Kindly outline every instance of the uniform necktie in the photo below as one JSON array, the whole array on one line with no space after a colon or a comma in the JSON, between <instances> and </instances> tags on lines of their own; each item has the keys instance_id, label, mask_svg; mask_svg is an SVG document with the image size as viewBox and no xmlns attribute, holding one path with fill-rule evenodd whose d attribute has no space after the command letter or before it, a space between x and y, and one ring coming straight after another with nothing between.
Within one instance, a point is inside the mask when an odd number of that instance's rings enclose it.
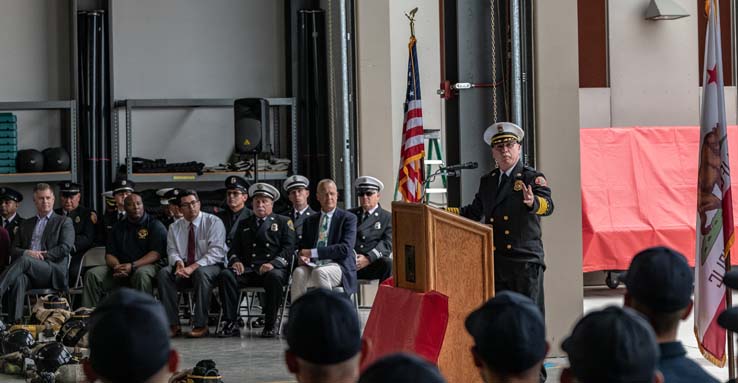
<instances>
[{"instance_id":1,"label":"uniform necktie","mask_svg":"<svg viewBox=\"0 0 738 383\"><path fill-rule=\"evenodd\" d=\"M502 173L500 177L499 189L500 188L506 184L509 178L507 174L506 173Z\"/></svg>"},{"instance_id":2,"label":"uniform necktie","mask_svg":"<svg viewBox=\"0 0 738 383\"><path fill-rule=\"evenodd\" d=\"M7 219L3 219L3 228L7 228L7 226L9 222Z\"/></svg>"},{"instance_id":3,"label":"uniform necktie","mask_svg":"<svg viewBox=\"0 0 738 383\"><path fill-rule=\"evenodd\" d=\"M316 247L323 247L327 246L328 224L328 216L327 214L323 214L320 226L318 239Z\"/></svg>"},{"instance_id":4,"label":"uniform necktie","mask_svg":"<svg viewBox=\"0 0 738 383\"><path fill-rule=\"evenodd\" d=\"M264 219L260 218L258 218L257 221L257 228L260 228L264 222Z\"/></svg>"},{"instance_id":5,"label":"uniform necktie","mask_svg":"<svg viewBox=\"0 0 738 383\"><path fill-rule=\"evenodd\" d=\"M120 212L118 212L117 221L121 221L124 217L124 213Z\"/></svg>"},{"instance_id":6,"label":"uniform necktie","mask_svg":"<svg viewBox=\"0 0 738 383\"><path fill-rule=\"evenodd\" d=\"M365 211L362 216L361 219L361 220L360 224L365 222L368 219L369 213Z\"/></svg>"},{"instance_id":7,"label":"uniform necktie","mask_svg":"<svg viewBox=\"0 0 738 383\"><path fill-rule=\"evenodd\" d=\"M195 255L196 251L195 242L194 223L190 223L189 228L188 238L187 253L187 264L188 266L195 262Z\"/></svg>"},{"instance_id":8,"label":"uniform necktie","mask_svg":"<svg viewBox=\"0 0 738 383\"><path fill-rule=\"evenodd\" d=\"M299 211L295 211L294 216L294 220L298 220L300 216L301 215Z\"/></svg>"}]
</instances>

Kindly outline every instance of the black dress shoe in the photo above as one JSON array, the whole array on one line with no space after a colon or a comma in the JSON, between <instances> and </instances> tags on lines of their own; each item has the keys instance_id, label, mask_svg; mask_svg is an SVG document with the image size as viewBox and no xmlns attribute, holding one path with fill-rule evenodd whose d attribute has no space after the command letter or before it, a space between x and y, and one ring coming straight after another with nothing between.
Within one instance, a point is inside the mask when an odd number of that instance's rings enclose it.
<instances>
[{"instance_id":1,"label":"black dress shoe","mask_svg":"<svg viewBox=\"0 0 738 383\"><path fill-rule=\"evenodd\" d=\"M261 328L265 326L265 323L264 318L257 318L257 319L253 321L251 325L253 329L254 328Z\"/></svg>"},{"instance_id":2,"label":"black dress shoe","mask_svg":"<svg viewBox=\"0 0 738 383\"><path fill-rule=\"evenodd\" d=\"M276 333L274 329L272 328L264 328L260 335L261 338L272 338L276 337Z\"/></svg>"},{"instance_id":3,"label":"black dress shoe","mask_svg":"<svg viewBox=\"0 0 738 383\"><path fill-rule=\"evenodd\" d=\"M236 337L240 337L240 330L236 322L232 321L224 322L220 329L216 334L218 338Z\"/></svg>"}]
</instances>

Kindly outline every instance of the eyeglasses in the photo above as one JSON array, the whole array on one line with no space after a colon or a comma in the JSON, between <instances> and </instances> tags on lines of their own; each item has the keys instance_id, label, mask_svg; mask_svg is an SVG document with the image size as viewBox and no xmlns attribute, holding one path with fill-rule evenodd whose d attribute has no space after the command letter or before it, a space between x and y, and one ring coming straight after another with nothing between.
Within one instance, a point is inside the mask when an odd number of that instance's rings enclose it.
<instances>
[{"instance_id":1,"label":"eyeglasses","mask_svg":"<svg viewBox=\"0 0 738 383\"><path fill-rule=\"evenodd\" d=\"M369 197L375 195L373 194L377 194L373 191L365 191L361 192L357 192L357 197L362 197L366 196Z\"/></svg>"},{"instance_id":2,"label":"eyeglasses","mask_svg":"<svg viewBox=\"0 0 738 383\"><path fill-rule=\"evenodd\" d=\"M181 207L188 208L192 208L196 206L200 201L196 200L193 201L188 203L186 202L180 202L179 206Z\"/></svg>"},{"instance_id":3,"label":"eyeglasses","mask_svg":"<svg viewBox=\"0 0 738 383\"><path fill-rule=\"evenodd\" d=\"M500 151L501 151L505 148L509 149L513 149L517 143L518 142L512 141L507 141L509 142L501 143L493 145L493 149Z\"/></svg>"}]
</instances>

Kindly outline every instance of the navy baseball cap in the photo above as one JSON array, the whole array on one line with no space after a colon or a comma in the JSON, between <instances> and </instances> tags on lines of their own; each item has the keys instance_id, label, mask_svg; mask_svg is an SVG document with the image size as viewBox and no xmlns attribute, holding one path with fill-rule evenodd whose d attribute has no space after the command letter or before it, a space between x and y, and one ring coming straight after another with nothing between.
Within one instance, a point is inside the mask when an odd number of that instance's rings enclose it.
<instances>
[{"instance_id":1,"label":"navy baseball cap","mask_svg":"<svg viewBox=\"0 0 738 383\"><path fill-rule=\"evenodd\" d=\"M658 312L666 313L673 312L687 307L691 301L694 285L694 279L692 271L685 257L675 250L665 247L652 247L639 252L632 260L627 272L620 275L619 279L625 284L629 294L639 302Z\"/></svg>"},{"instance_id":2,"label":"navy baseball cap","mask_svg":"<svg viewBox=\"0 0 738 383\"><path fill-rule=\"evenodd\" d=\"M168 328L165 313L162 305L149 295L129 288L121 288L116 290L103 300L91 315L89 335L90 359L91 365L96 374L113 382L140 382L145 381L159 371L167 364L171 348Z\"/></svg>"},{"instance_id":3,"label":"navy baseball cap","mask_svg":"<svg viewBox=\"0 0 738 383\"><path fill-rule=\"evenodd\" d=\"M345 295L325 289L315 289L309 291L294 302L290 310L290 319L286 327L286 337L289 351L305 361L320 365L336 364L345 361L359 353L361 349L361 340L360 325L357 313L354 306Z\"/></svg>"},{"instance_id":4,"label":"navy baseball cap","mask_svg":"<svg viewBox=\"0 0 738 383\"><path fill-rule=\"evenodd\" d=\"M517 373L525 371L544 359L547 351L545 321L537 305L529 298L521 294L510 291L502 291L473 312L466 318L465 325L467 330L474 339L477 352L491 369L501 372Z\"/></svg>"},{"instance_id":5,"label":"navy baseball cap","mask_svg":"<svg viewBox=\"0 0 738 383\"><path fill-rule=\"evenodd\" d=\"M570 336L563 341L561 347L568 354L570 369L575 377L583 383L619 383L652 382L657 368L660 354L655 335L648 321L632 309L613 306L585 315L575 326Z\"/></svg>"},{"instance_id":6,"label":"navy baseball cap","mask_svg":"<svg viewBox=\"0 0 738 383\"><path fill-rule=\"evenodd\" d=\"M413 383L417 382L430 383L445 383L446 381L439 371L437 367L429 362L417 356L406 353L396 353L380 358L373 363L362 373L358 383L383 383L387 382L400 383Z\"/></svg>"},{"instance_id":7,"label":"navy baseball cap","mask_svg":"<svg viewBox=\"0 0 738 383\"><path fill-rule=\"evenodd\" d=\"M244 193L248 193L248 189L250 184L247 180L241 177L237 176L228 176L225 181L225 186L227 190L235 189L239 190Z\"/></svg>"}]
</instances>

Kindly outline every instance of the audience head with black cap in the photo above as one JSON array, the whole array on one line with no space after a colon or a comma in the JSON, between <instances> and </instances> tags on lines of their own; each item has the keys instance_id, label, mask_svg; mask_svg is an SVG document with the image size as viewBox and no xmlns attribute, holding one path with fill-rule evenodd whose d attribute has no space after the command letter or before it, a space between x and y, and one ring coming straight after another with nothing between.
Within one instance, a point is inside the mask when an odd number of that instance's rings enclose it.
<instances>
[{"instance_id":1,"label":"audience head with black cap","mask_svg":"<svg viewBox=\"0 0 738 383\"><path fill-rule=\"evenodd\" d=\"M0 187L0 202L2 202L0 205L0 212L3 218L10 219L17 211L18 205L23 199L23 195L16 190L8 187Z\"/></svg>"},{"instance_id":2,"label":"audience head with black cap","mask_svg":"<svg viewBox=\"0 0 738 383\"><path fill-rule=\"evenodd\" d=\"M124 211L124 202L125 198L135 191L135 182L125 179L117 179L112 185L113 198L115 199L117 209L120 211Z\"/></svg>"},{"instance_id":3,"label":"audience head with black cap","mask_svg":"<svg viewBox=\"0 0 738 383\"><path fill-rule=\"evenodd\" d=\"M169 199L165 197L166 193L174 189L175 188L161 188L156 191L156 195L160 198L160 205L165 206L169 205Z\"/></svg>"},{"instance_id":4,"label":"audience head with black cap","mask_svg":"<svg viewBox=\"0 0 738 383\"><path fill-rule=\"evenodd\" d=\"M362 357L366 354L367 346L361 338L361 333L359 319L355 308L351 301L343 294L324 289L314 289L309 291L294 302L290 310L290 319L285 329L288 348L285 352L286 363L289 371L297 376L297 381L302 383L321 382L356 382L359 376L359 367Z\"/></svg>"},{"instance_id":5,"label":"audience head with black cap","mask_svg":"<svg viewBox=\"0 0 738 383\"><path fill-rule=\"evenodd\" d=\"M625 306L630 307L644 315L650 322L660 342L675 341L677 337L679 321L687 318L691 312L693 303L692 296L694 285L694 279L692 271L685 257L675 250L665 247L652 247L639 252L632 260L628 270L618 277L626 285Z\"/></svg>"},{"instance_id":6,"label":"audience head with black cap","mask_svg":"<svg viewBox=\"0 0 738 383\"><path fill-rule=\"evenodd\" d=\"M70 181L64 181L59 184L59 190L62 203L62 207L65 211L70 212L74 210L79 206L81 197L81 185Z\"/></svg>"},{"instance_id":7,"label":"audience head with black cap","mask_svg":"<svg viewBox=\"0 0 738 383\"><path fill-rule=\"evenodd\" d=\"M89 342L90 356L89 361L84 367L90 381L95 381L95 378L112 383L145 382L150 383L167 382L170 374L176 371L179 359L177 352L171 348L168 326L163 306L149 295L129 288L119 288L105 298L94 311L89 321Z\"/></svg>"},{"instance_id":8,"label":"audience head with black cap","mask_svg":"<svg viewBox=\"0 0 738 383\"><path fill-rule=\"evenodd\" d=\"M226 195L226 203L229 209L233 212L237 212L244 208L249 196L248 197L249 182L245 179L238 176L230 176L225 179Z\"/></svg>"},{"instance_id":9,"label":"audience head with black cap","mask_svg":"<svg viewBox=\"0 0 738 383\"><path fill-rule=\"evenodd\" d=\"M358 383L413 383L417 382L430 383L445 383L446 381L436 366L420 357L406 353L396 353L381 358L373 363L362 373Z\"/></svg>"},{"instance_id":10,"label":"audience head with black cap","mask_svg":"<svg viewBox=\"0 0 738 383\"><path fill-rule=\"evenodd\" d=\"M272 214L274 201L279 200L280 194L277 188L267 183L256 183L249 187L248 193L250 198L252 199L252 208L255 216L259 218L264 218Z\"/></svg>"},{"instance_id":11,"label":"audience head with black cap","mask_svg":"<svg viewBox=\"0 0 738 383\"><path fill-rule=\"evenodd\" d=\"M534 301L524 295L510 291L502 291L468 316L465 322L465 327L474 340L472 355L484 381L508 381L514 377L516 381L538 383L542 364L549 349L546 339L545 322L540 310Z\"/></svg>"},{"instance_id":12,"label":"audience head with black cap","mask_svg":"<svg viewBox=\"0 0 738 383\"><path fill-rule=\"evenodd\" d=\"M367 212L375 208L378 204L381 195L380 194L384 187L383 183L377 178L370 176L361 176L356 179L354 183L354 189L356 190L356 194L359 201L359 205Z\"/></svg>"},{"instance_id":13,"label":"audience head with black cap","mask_svg":"<svg viewBox=\"0 0 738 383\"><path fill-rule=\"evenodd\" d=\"M659 351L654 332L648 322L638 313L632 309L612 306L601 310L591 312L578 321L571 333L562 343L562 350L567 353L570 366L563 370L560 379L561 383L652 383L663 383L663 375L658 371Z\"/></svg>"},{"instance_id":14,"label":"audience head with black cap","mask_svg":"<svg viewBox=\"0 0 738 383\"><path fill-rule=\"evenodd\" d=\"M184 217L179 207L178 199L182 189L177 188L173 188L167 191L162 197L167 200L168 204L167 206L169 211L169 214L173 217L178 219Z\"/></svg>"},{"instance_id":15,"label":"audience head with black cap","mask_svg":"<svg viewBox=\"0 0 738 383\"><path fill-rule=\"evenodd\" d=\"M520 144L524 136L524 131L518 125L508 122L498 122L488 127L485 131L483 137L484 141L492 148L492 154L494 159L498 166L502 171L506 171L516 165L520 158L521 147Z\"/></svg>"},{"instance_id":16,"label":"audience head with black cap","mask_svg":"<svg viewBox=\"0 0 738 383\"><path fill-rule=\"evenodd\" d=\"M289 177L284 181L283 186L284 191L287 192L288 198L292 204L294 209L300 211L307 207L308 203L308 198L310 194L309 189L309 179L301 175L294 175Z\"/></svg>"}]
</instances>

